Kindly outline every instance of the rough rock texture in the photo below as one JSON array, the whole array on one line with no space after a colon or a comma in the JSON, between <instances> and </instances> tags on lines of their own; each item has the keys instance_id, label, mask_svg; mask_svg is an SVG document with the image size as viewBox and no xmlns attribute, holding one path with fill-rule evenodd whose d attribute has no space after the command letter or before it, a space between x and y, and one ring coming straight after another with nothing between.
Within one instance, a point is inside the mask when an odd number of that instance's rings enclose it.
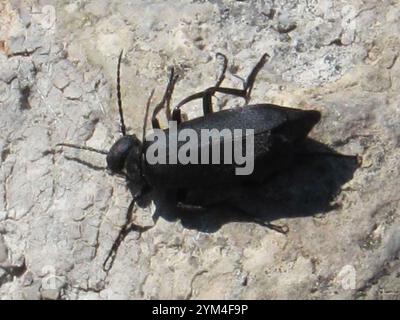
<instances>
[{"instance_id":1,"label":"rough rock texture","mask_svg":"<svg viewBox=\"0 0 400 320\"><path fill-rule=\"evenodd\" d=\"M0 3L0 297L5 299L220 298L248 299L281 298L367 298L400 299L400 213L399 209L400 119L400 3L395 0L348 0L180 1L46 1L5 0ZM246 191L263 199L254 208L277 218L276 223L287 223L291 232L286 236L249 222L226 221L220 225L209 222L218 212L197 221L168 219L163 213L155 226L140 237L135 233L128 234L120 248L113 267L107 274L102 269L102 264L124 220L131 196L122 178L107 175L103 156L83 151L54 147L61 141L107 149L119 135L115 95L115 77L117 56L122 47L125 51L122 72L122 90L129 132L140 134L146 101L152 89L157 88L153 103L160 98L166 82L168 66L174 65L181 76L174 94L175 102L214 83L219 69L214 53L223 51L231 61L225 84L240 87L242 82L232 74L245 76L265 51L272 57L259 75L253 93L253 102L267 101L283 105L321 110L323 117L311 137L343 154L359 154L363 161L358 170L346 160L321 158L303 162L298 171L286 173L271 184ZM136 224L152 225L151 216L158 204L136 210ZM223 109L243 101L220 96L216 103ZM190 118L199 114L196 101L184 110ZM90 169L83 161L92 163Z\"/></svg>"}]
</instances>

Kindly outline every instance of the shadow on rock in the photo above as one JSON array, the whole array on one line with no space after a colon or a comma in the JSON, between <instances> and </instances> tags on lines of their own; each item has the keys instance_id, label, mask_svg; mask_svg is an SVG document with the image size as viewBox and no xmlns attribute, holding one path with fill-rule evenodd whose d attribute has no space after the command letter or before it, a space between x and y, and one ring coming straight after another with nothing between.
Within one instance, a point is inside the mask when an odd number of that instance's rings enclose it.
<instances>
[{"instance_id":1,"label":"shadow on rock","mask_svg":"<svg viewBox=\"0 0 400 320\"><path fill-rule=\"evenodd\" d=\"M169 221L180 219L183 227L209 233L219 230L223 224L236 221L249 222L261 221L270 222L277 219L310 216L327 213L335 207L331 204L340 191L342 185L352 179L354 173L358 166L357 156L350 156L338 154L331 148L308 138L298 149L302 151L297 152L291 167L283 170L272 176L262 184L230 187L225 186L192 191L198 199L207 199L201 202L207 204L205 208L181 208L177 209L174 202L152 195L157 208L154 217L155 222L160 216Z\"/></svg>"}]
</instances>

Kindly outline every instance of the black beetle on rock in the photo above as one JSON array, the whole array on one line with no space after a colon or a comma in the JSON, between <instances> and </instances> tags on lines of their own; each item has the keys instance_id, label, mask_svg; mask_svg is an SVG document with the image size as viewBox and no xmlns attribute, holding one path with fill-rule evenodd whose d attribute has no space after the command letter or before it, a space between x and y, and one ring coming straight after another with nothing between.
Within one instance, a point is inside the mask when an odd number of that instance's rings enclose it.
<instances>
[{"instance_id":1,"label":"black beetle on rock","mask_svg":"<svg viewBox=\"0 0 400 320\"><path fill-rule=\"evenodd\" d=\"M199 136L201 129L233 130L238 129L244 130L252 128L254 145L254 168L251 174L245 175L235 175L235 165L231 163L214 164L148 163L145 153L154 142L145 136L146 126L152 92L147 104L144 126L141 141L134 135L127 135L123 115L120 88L120 71L122 51L118 59L117 80L117 94L122 136L111 148L108 152L88 147L64 143L58 145L93 151L107 155L107 167L112 173L125 175L129 189L138 189L128 209L126 224L121 230L103 266L107 270L111 268L119 245L129 231L134 230L142 232L148 229L131 223L135 203L152 190L172 194L178 206L189 206L207 207L202 203L191 203L186 195L196 189L217 186L228 186L238 184L263 182L271 175L285 168L291 164L295 148L300 142L304 141L313 127L320 119L320 112L313 110L306 110L296 109L270 104L261 104L249 105L250 96L257 74L262 68L269 56L265 53L244 82L243 89L221 87L227 67L227 59L223 54L218 54L224 61L222 72L214 86L188 97L180 102L171 112L170 107L170 100L178 77L171 71L167 87L161 102L155 107L152 117L152 123L153 129L161 129L157 116L160 111L164 109L168 120L176 121L178 133L185 129L193 129ZM212 97L216 92L245 98L246 104L242 107L213 112ZM203 117L183 121L181 114L181 106L195 99L203 99ZM287 232L287 229L254 218L255 222L282 232ZM178 141L177 150L183 146L183 142ZM169 129L165 129L164 132L168 138ZM206 148L212 148L210 143Z\"/></svg>"}]
</instances>

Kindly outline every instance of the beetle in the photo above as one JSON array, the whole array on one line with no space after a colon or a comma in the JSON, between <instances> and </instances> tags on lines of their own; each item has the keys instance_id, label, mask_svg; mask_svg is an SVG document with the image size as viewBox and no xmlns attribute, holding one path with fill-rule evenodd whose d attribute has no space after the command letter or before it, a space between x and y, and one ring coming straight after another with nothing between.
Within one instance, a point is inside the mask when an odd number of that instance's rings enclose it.
<instances>
[{"instance_id":1,"label":"beetle","mask_svg":"<svg viewBox=\"0 0 400 320\"><path fill-rule=\"evenodd\" d=\"M305 139L314 126L322 118L318 110L303 110L271 104L249 104L252 89L257 75L269 57L268 53L264 54L244 81L242 89L230 88L221 86L224 79L228 63L226 56L220 53L216 55L223 58L223 68L215 85L184 99L171 110L170 101L178 78L171 67L168 83L162 99L154 109L151 119L153 129L162 130L169 137L169 128L161 129L158 117L160 111L165 110L167 119L176 123L178 133L185 129L191 129L200 134L200 129L252 129L254 142L254 171L248 175L236 175L234 163L206 165L202 164L160 163L151 164L146 157L146 152L155 142L145 135L149 109L154 90L151 93L147 103L141 141L136 135L128 135L125 128L120 87L121 52L118 59L117 76L117 99L122 137L115 142L108 152L84 146L62 143L57 145L92 151L106 155L107 168L113 174L121 174L125 177L130 190L137 189L127 211L126 223L122 228L102 267L108 271L113 263L119 245L129 231L135 230L142 233L151 227L142 227L131 223L134 205L152 190L173 195L176 204L185 207L195 206L206 207L205 202L190 203L189 194L197 190L215 186L224 186L257 183L267 180L269 176L291 165L296 146ZM243 98L245 102L245 106L213 112L212 98L217 92ZM203 116L184 121L181 112L182 106L195 99L202 99ZM286 229L255 219L256 222L282 232L287 232ZM181 148L184 143L178 142L177 149ZM211 149L211 143L205 146Z\"/></svg>"}]
</instances>

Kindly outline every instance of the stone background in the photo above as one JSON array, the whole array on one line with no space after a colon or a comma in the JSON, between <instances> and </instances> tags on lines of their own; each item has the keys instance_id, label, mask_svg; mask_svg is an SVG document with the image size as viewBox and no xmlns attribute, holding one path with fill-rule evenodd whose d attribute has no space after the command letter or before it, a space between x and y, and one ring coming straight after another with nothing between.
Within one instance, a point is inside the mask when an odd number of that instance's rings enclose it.
<instances>
[{"instance_id":1,"label":"stone background","mask_svg":"<svg viewBox=\"0 0 400 320\"><path fill-rule=\"evenodd\" d=\"M400 213L399 209L400 117L400 2L395 0L311 0L305 1L283 0L245 1L219 0L149 1L46 1L0 0L0 11L0 297L4 299L220 298L249 299L281 298L308 299L369 298L400 299ZM168 219L163 214L153 228L140 237L132 232L122 243L112 269L106 273L101 266L124 220L126 209L131 197L122 179L110 176L104 171L104 157L84 151L54 148L61 141L108 149L119 135L115 95L115 75L118 52L125 49L122 70L122 92L129 132L140 133L146 101L152 89L156 88L155 101L160 98L166 82L168 66L174 65L181 76L174 94L174 102L213 83L218 73L215 52L224 52L230 60L226 84L238 87L242 84L233 74L245 76L265 51L272 57L259 75L253 93L253 102L270 102L282 105L320 110L324 116L311 134L312 138L343 154L357 154L364 160L358 170L333 158L303 164L303 169L251 192L260 194L265 215L278 213L276 223L287 223L291 232L286 236L252 223L230 221L213 230L191 227L190 221ZM135 216L137 224L151 225L155 204L138 209ZM221 109L240 104L240 100L222 97L215 101ZM197 102L185 109L189 117L197 116ZM74 158L93 163L91 169ZM207 224L209 216L197 218Z\"/></svg>"}]
</instances>

